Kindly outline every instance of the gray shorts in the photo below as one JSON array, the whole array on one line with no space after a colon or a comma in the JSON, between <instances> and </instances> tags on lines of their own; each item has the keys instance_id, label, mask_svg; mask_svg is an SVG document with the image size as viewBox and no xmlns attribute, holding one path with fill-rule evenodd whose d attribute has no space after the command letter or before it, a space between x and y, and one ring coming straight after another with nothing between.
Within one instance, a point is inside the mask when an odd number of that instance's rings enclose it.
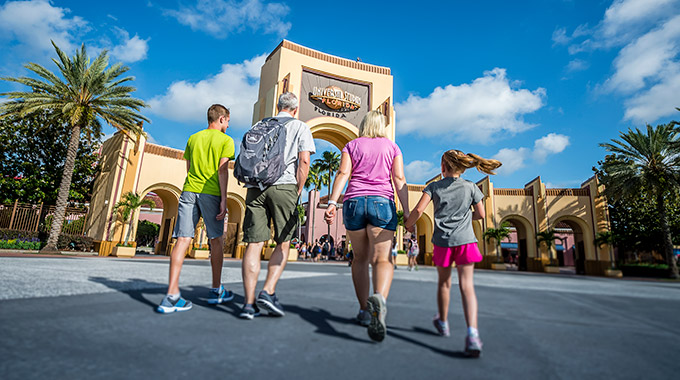
<instances>
[{"instance_id":1,"label":"gray shorts","mask_svg":"<svg viewBox=\"0 0 680 380\"><path fill-rule=\"evenodd\" d=\"M178 208L178 214L173 233L173 238L182 237L194 237L195 230L200 217L203 216L205 226L208 238L213 239L223 236L224 230L224 220L217 220L216 217L220 210L221 196L183 191L180 196Z\"/></svg>"}]
</instances>

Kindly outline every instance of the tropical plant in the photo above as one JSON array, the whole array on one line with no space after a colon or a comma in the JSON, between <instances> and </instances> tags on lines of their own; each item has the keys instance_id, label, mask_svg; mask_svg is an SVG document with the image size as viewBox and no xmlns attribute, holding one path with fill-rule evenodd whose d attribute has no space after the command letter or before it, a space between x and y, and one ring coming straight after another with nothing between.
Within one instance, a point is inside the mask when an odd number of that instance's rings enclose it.
<instances>
[{"instance_id":1,"label":"tropical plant","mask_svg":"<svg viewBox=\"0 0 680 380\"><path fill-rule=\"evenodd\" d=\"M102 128L100 119L113 126L126 132L141 133L141 122L149 120L137 112L146 105L143 101L129 96L136 88L123 84L134 79L130 77L120 78L129 68L117 63L109 67L108 51L104 50L92 61L90 61L84 43L71 59L52 42L59 59L53 59L63 79L37 63L28 63L25 67L43 79L5 77L0 79L29 86L33 91L18 91L3 93L9 100L0 104L0 118L19 116L24 117L30 114L43 111L51 111L53 116L68 121L70 128L70 137L62 176L56 202L55 218L47 243L41 252L57 252L57 242L64 218L81 133L85 134L85 139L90 142L100 137Z\"/></svg>"},{"instance_id":2,"label":"tropical plant","mask_svg":"<svg viewBox=\"0 0 680 380\"><path fill-rule=\"evenodd\" d=\"M496 248L496 261L499 262L501 261L500 250L501 243L504 238L509 240L510 236L510 229L509 231L510 224L507 222L503 222L499 228L489 228L483 233L483 237L488 243L492 239L494 240Z\"/></svg>"},{"instance_id":3,"label":"tropical plant","mask_svg":"<svg viewBox=\"0 0 680 380\"><path fill-rule=\"evenodd\" d=\"M135 240L137 241L137 246L153 246L159 234L160 230L160 225L149 221L143 220L139 220L137 227L137 232Z\"/></svg>"},{"instance_id":4,"label":"tropical plant","mask_svg":"<svg viewBox=\"0 0 680 380\"><path fill-rule=\"evenodd\" d=\"M328 173L327 181L328 189L328 200L330 201L331 190L333 181L333 172L335 172L339 169L340 163L340 156L338 153L330 151L324 151L321 158L314 161L315 165L317 165L319 170L323 172L327 171ZM330 224L327 226L328 230L327 233L330 238L331 234L331 229Z\"/></svg>"},{"instance_id":5,"label":"tropical plant","mask_svg":"<svg viewBox=\"0 0 680 380\"><path fill-rule=\"evenodd\" d=\"M599 248L605 245L609 247L610 260L612 268L615 268L615 263L613 257L613 247L616 241L616 237L613 232L609 231L603 231L597 233L593 243Z\"/></svg>"},{"instance_id":6,"label":"tropical plant","mask_svg":"<svg viewBox=\"0 0 680 380\"><path fill-rule=\"evenodd\" d=\"M311 187L319 194L322 186L328 183L328 174L324 171L320 169L319 165L315 161L310 167L308 176L304 186L308 191ZM311 214L311 223L312 231L311 236L308 238L313 241L314 236L315 232L315 225L316 205L313 205L312 202L308 202L308 209Z\"/></svg>"},{"instance_id":7,"label":"tropical plant","mask_svg":"<svg viewBox=\"0 0 680 380\"><path fill-rule=\"evenodd\" d=\"M544 242L548 251L551 264L553 263L552 250L553 245L555 240L561 240L561 238L557 236L554 229L548 229L537 233L537 244L539 245Z\"/></svg>"},{"instance_id":8,"label":"tropical plant","mask_svg":"<svg viewBox=\"0 0 680 380\"><path fill-rule=\"evenodd\" d=\"M653 127L648 124L645 132L638 129L620 133L620 139L612 139L610 143L599 144L614 155L603 164L603 169L608 175L602 179L605 188L604 193L609 199L620 200L647 190L654 197L658 220L662 231L665 259L669 266L669 275L673 278L678 278L678 268L673 256L672 238L667 209L667 199L672 196L680 186L680 131L674 122Z\"/></svg>"},{"instance_id":9,"label":"tropical plant","mask_svg":"<svg viewBox=\"0 0 680 380\"><path fill-rule=\"evenodd\" d=\"M123 194L121 201L115 204L114 209L118 214L123 224L127 223L129 220L129 227L124 241L124 245L127 246L130 238L133 227L133 222L134 218L131 217L134 211L143 205L151 208L155 206L155 204L151 199L146 199L135 193L131 192Z\"/></svg>"}]
</instances>

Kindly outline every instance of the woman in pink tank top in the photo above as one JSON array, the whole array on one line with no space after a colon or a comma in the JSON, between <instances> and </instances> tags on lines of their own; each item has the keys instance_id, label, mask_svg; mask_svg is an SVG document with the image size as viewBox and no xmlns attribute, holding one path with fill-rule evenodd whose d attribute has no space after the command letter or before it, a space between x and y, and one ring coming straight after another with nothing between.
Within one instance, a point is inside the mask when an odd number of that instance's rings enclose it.
<instances>
[{"instance_id":1,"label":"woman in pink tank top","mask_svg":"<svg viewBox=\"0 0 680 380\"><path fill-rule=\"evenodd\" d=\"M360 309L357 319L360 324L368 327L368 335L373 340L382 341L386 333L386 302L392 281L394 268L390 260L391 246L398 221L394 199L395 188L405 213L404 218L408 218L408 193L403 166L403 158L399 147L386 136L385 118L379 111L370 111L363 119L359 128L359 138L350 141L342 151L340 167L335 180L325 215L326 222L331 224L335 218L337 201L345 185L349 179L348 187L343 199L343 221L354 251L354 259L352 265L352 277ZM373 295L369 296L370 290L369 263L373 270Z\"/></svg>"}]
</instances>

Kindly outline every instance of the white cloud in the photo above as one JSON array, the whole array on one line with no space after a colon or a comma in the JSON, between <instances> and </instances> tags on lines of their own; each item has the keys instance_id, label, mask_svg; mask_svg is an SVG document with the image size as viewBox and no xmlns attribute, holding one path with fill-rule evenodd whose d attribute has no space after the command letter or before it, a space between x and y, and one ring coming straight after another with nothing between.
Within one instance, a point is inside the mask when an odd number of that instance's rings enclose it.
<instances>
[{"instance_id":1,"label":"white cloud","mask_svg":"<svg viewBox=\"0 0 680 380\"><path fill-rule=\"evenodd\" d=\"M553 42L553 46L558 45L564 45L568 44L571 40L572 38L568 36L566 32L566 28L557 28L553 33L552 38Z\"/></svg>"},{"instance_id":2,"label":"white cloud","mask_svg":"<svg viewBox=\"0 0 680 380\"><path fill-rule=\"evenodd\" d=\"M517 82L512 83L508 80L505 69L496 68L483 74L484 76L476 79L470 84L462 84L458 86L449 85L443 88L438 87L426 98L411 94L406 101L394 105L399 116L398 125L398 133L417 133L426 137L439 136L455 137L468 139L472 143L491 143L497 135L505 133L514 134L536 126L523 122L522 115L534 112L543 106L546 90L540 87L533 91L517 88Z\"/></svg>"},{"instance_id":3,"label":"white cloud","mask_svg":"<svg viewBox=\"0 0 680 380\"><path fill-rule=\"evenodd\" d=\"M621 47L613 63L613 73L601 84L595 88L601 93L620 95L624 97L624 119L637 123L652 123L660 118L673 115L675 111L677 94L680 87L680 62L677 58L680 54L680 0L615 0L605 12L603 18L596 27L584 34L585 40L576 43L575 32L569 40L574 43L568 48L571 55L584 51ZM568 32L558 28L552 36L564 41Z\"/></svg>"},{"instance_id":4,"label":"white cloud","mask_svg":"<svg viewBox=\"0 0 680 380\"><path fill-rule=\"evenodd\" d=\"M182 24L189 26L194 31L199 30L212 35L217 38L225 38L232 32L239 32L247 28L256 31L261 30L265 33L273 33L280 37L286 36L291 27L291 23L283 20L290 10L288 6L283 3L267 3L260 0L246 0L242 1L228 0L198 0L194 6L183 6L178 9L165 9L163 13L174 18Z\"/></svg>"},{"instance_id":5,"label":"white cloud","mask_svg":"<svg viewBox=\"0 0 680 380\"><path fill-rule=\"evenodd\" d=\"M253 106L257 99L260 69L264 62L266 55L260 55L244 62L235 64L223 64L221 72L195 83L180 81L171 84L165 94L154 97L147 102L151 107L151 112L166 119L184 122L206 122L205 112L211 104L220 103L230 109L230 124L236 127L244 128L251 126Z\"/></svg>"},{"instance_id":6,"label":"white cloud","mask_svg":"<svg viewBox=\"0 0 680 380\"><path fill-rule=\"evenodd\" d=\"M564 135L553 133L551 133L541 138L536 140L534 144L533 157L539 162L544 162L547 156L551 154L556 154L562 152L570 143L569 137Z\"/></svg>"},{"instance_id":7,"label":"white cloud","mask_svg":"<svg viewBox=\"0 0 680 380\"><path fill-rule=\"evenodd\" d=\"M496 172L500 175L510 175L526 166L527 161L531 158L537 163L543 163L549 155L560 153L569 145L570 138L564 135L553 133L549 134L536 140L535 139L533 150L525 147L513 148L504 148L499 150L492 158L501 161L502 165Z\"/></svg>"},{"instance_id":8,"label":"white cloud","mask_svg":"<svg viewBox=\"0 0 680 380\"><path fill-rule=\"evenodd\" d=\"M432 163L428 161L419 160L415 160L404 166L404 172L408 183L418 184L419 183L424 183L435 176L440 173L441 167Z\"/></svg>"},{"instance_id":9,"label":"white cloud","mask_svg":"<svg viewBox=\"0 0 680 380\"><path fill-rule=\"evenodd\" d=\"M498 175L509 175L524 167L526 160L530 154L530 149L523 147L515 149L511 148L504 148L491 158L498 160L502 163L502 166L496 170Z\"/></svg>"},{"instance_id":10,"label":"white cloud","mask_svg":"<svg viewBox=\"0 0 680 380\"><path fill-rule=\"evenodd\" d=\"M676 0L616 0L612 4L605 12L604 18L602 21L600 31L604 39L609 41L609 43L615 43L619 41L625 40L627 36L634 32L636 27L658 17L664 13L669 11L669 6L678 1Z\"/></svg>"},{"instance_id":11,"label":"white cloud","mask_svg":"<svg viewBox=\"0 0 680 380\"><path fill-rule=\"evenodd\" d=\"M136 34L131 39L128 32L119 28L115 28L121 39L121 44L114 46L111 50L111 56L124 62L134 62L142 60L146 58L148 50L148 42L151 38L142 39Z\"/></svg>"},{"instance_id":12,"label":"white cloud","mask_svg":"<svg viewBox=\"0 0 680 380\"><path fill-rule=\"evenodd\" d=\"M570 73L573 72L582 71L588 69L589 65L589 63L581 59L575 59L571 61L570 61L566 68L566 71Z\"/></svg>"},{"instance_id":13,"label":"white cloud","mask_svg":"<svg viewBox=\"0 0 680 380\"><path fill-rule=\"evenodd\" d=\"M34 0L32 1L10 1L0 7L0 40L8 39L17 41L20 49L24 51L37 51L43 53L54 52L50 40L52 40L63 50L69 52L75 49L74 35L87 31L88 23L79 16L68 17L69 9L52 6L48 0Z\"/></svg>"},{"instance_id":14,"label":"white cloud","mask_svg":"<svg viewBox=\"0 0 680 380\"><path fill-rule=\"evenodd\" d=\"M625 102L626 109L624 119L632 121L639 124L650 123L659 118L677 114L675 107L679 106L678 97L680 93L680 64L674 63L672 71L668 72L660 82L653 86L648 90L640 93Z\"/></svg>"}]
</instances>

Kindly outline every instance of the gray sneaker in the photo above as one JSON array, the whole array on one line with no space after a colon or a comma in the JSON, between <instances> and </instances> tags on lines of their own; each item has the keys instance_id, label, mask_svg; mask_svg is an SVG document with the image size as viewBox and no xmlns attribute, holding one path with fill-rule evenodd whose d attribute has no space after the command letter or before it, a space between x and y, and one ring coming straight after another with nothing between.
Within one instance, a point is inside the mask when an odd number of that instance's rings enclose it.
<instances>
[{"instance_id":1,"label":"gray sneaker","mask_svg":"<svg viewBox=\"0 0 680 380\"><path fill-rule=\"evenodd\" d=\"M283 308L279 302L277 296L274 294L269 294L264 290L260 292L256 301L257 306L267 311L271 315L277 316L281 317L285 315Z\"/></svg>"},{"instance_id":2,"label":"gray sneaker","mask_svg":"<svg viewBox=\"0 0 680 380\"><path fill-rule=\"evenodd\" d=\"M465 356L477 358L481 355L482 347L482 343L481 339L477 336L473 337L469 335L466 337L465 352Z\"/></svg>"},{"instance_id":3,"label":"gray sneaker","mask_svg":"<svg viewBox=\"0 0 680 380\"><path fill-rule=\"evenodd\" d=\"M433 320L433 324L437 331L439 335L445 337L449 337L450 335L450 331L448 321L441 321L439 317L439 313Z\"/></svg>"},{"instance_id":4,"label":"gray sneaker","mask_svg":"<svg viewBox=\"0 0 680 380\"><path fill-rule=\"evenodd\" d=\"M357 322L362 326L366 327L369 326L369 325L371 321L371 317L370 313L365 310L360 310L356 317Z\"/></svg>"},{"instance_id":5,"label":"gray sneaker","mask_svg":"<svg viewBox=\"0 0 680 380\"><path fill-rule=\"evenodd\" d=\"M368 311L371 316L371 320L368 326L368 334L371 339L378 342L384 340L386 333L386 315L387 311L385 299L381 294L377 293L369 297L367 301L367 307Z\"/></svg>"}]
</instances>

